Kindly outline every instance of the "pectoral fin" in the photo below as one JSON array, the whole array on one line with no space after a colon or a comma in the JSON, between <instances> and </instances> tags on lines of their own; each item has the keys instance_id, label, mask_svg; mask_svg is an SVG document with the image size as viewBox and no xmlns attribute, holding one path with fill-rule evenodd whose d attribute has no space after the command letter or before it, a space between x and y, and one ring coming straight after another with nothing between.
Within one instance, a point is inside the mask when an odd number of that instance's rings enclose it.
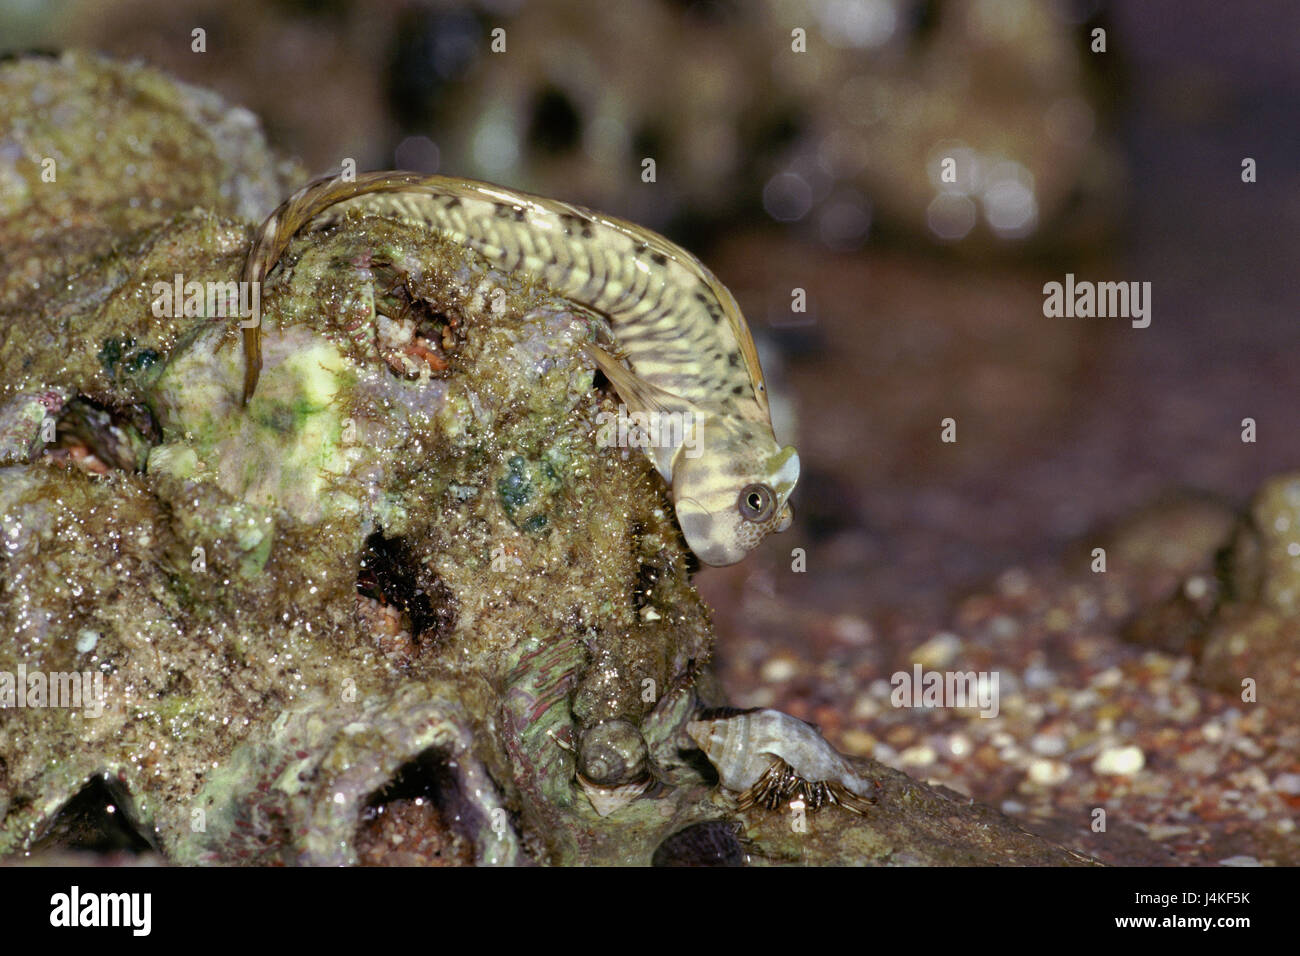
<instances>
[{"instance_id":1,"label":"pectoral fin","mask_svg":"<svg viewBox=\"0 0 1300 956\"><path fill-rule=\"evenodd\" d=\"M688 411L692 409L690 403L673 394L646 381L627 368L614 356L599 346L588 344L585 350L614 386L620 397L633 412L647 412Z\"/></svg>"},{"instance_id":2,"label":"pectoral fin","mask_svg":"<svg viewBox=\"0 0 1300 956\"><path fill-rule=\"evenodd\" d=\"M686 416L685 422L697 420L698 412L695 406L676 395L646 381L627 368L613 355L599 346L588 343L585 347L588 354L614 386L623 402L631 413L664 415L673 412ZM671 448L654 448L646 450L665 480L672 482L672 461L681 447Z\"/></svg>"}]
</instances>

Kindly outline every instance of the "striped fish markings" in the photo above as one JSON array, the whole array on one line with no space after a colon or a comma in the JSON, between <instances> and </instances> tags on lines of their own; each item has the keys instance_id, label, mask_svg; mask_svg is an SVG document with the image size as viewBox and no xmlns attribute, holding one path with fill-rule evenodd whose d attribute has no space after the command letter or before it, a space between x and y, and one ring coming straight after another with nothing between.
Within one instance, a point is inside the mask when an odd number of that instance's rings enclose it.
<instances>
[{"instance_id":1,"label":"striped fish markings","mask_svg":"<svg viewBox=\"0 0 1300 956\"><path fill-rule=\"evenodd\" d=\"M799 476L799 458L793 446L781 447L774 437L763 374L749 328L733 296L697 258L659 235L634 224L562 202L466 179L399 172L374 172L349 181L327 178L310 183L283 203L263 224L245 263L243 280L260 283L270 273L296 233L311 221L336 222L350 211L416 224L471 249L503 271L523 270L539 277L557 295L608 320L619 356L595 344L586 350L634 414L676 414L694 430L689 439L645 450L671 489L677 517L688 546L708 565L737 563L769 533L787 529L793 516L788 500ZM260 325L244 327L245 369L244 402L253 397L261 366Z\"/></svg>"}]
</instances>

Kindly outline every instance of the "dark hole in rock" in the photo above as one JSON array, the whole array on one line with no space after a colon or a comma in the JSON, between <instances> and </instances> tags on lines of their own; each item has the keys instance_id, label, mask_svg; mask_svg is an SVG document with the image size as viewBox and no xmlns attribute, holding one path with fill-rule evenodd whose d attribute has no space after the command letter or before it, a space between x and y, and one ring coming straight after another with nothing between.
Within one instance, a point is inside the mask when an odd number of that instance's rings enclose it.
<instances>
[{"instance_id":1,"label":"dark hole in rock","mask_svg":"<svg viewBox=\"0 0 1300 956\"><path fill-rule=\"evenodd\" d=\"M804 118L799 112L787 107L766 118L758 130L756 138L758 149L764 152L773 153L785 148L798 140L807 125Z\"/></svg>"},{"instance_id":2,"label":"dark hole in rock","mask_svg":"<svg viewBox=\"0 0 1300 956\"><path fill-rule=\"evenodd\" d=\"M395 373L410 378L418 378L420 366L426 366L435 376L444 377L450 374L450 359L465 342L465 325L458 311L440 306L423 295L418 287L413 288L410 277L383 263L375 263L373 267L376 280L377 299L376 306L379 313L396 322L410 322L414 325L411 339L400 347L389 346L385 348L384 360Z\"/></svg>"},{"instance_id":3,"label":"dark hole in rock","mask_svg":"<svg viewBox=\"0 0 1300 956\"><path fill-rule=\"evenodd\" d=\"M943 4L938 0L922 0L909 8L907 25L911 41L918 46L928 45L936 32L943 14L942 8Z\"/></svg>"},{"instance_id":4,"label":"dark hole in rock","mask_svg":"<svg viewBox=\"0 0 1300 956\"><path fill-rule=\"evenodd\" d=\"M664 146L669 140L660 126L654 123L646 123L636 129L632 137L631 155L639 162L641 157L650 157L663 156L669 152Z\"/></svg>"},{"instance_id":5,"label":"dark hole in rock","mask_svg":"<svg viewBox=\"0 0 1300 956\"><path fill-rule=\"evenodd\" d=\"M188 675L184 671L177 668L170 668L167 672L167 682L160 696L171 697L175 695L182 695L188 697L193 691L193 683Z\"/></svg>"},{"instance_id":6,"label":"dark hole in rock","mask_svg":"<svg viewBox=\"0 0 1300 956\"><path fill-rule=\"evenodd\" d=\"M400 125L406 130L427 129L456 85L464 80L487 48L485 25L473 10L436 10L421 4L411 4L398 19L386 72L387 100Z\"/></svg>"},{"instance_id":7,"label":"dark hole in rock","mask_svg":"<svg viewBox=\"0 0 1300 956\"><path fill-rule=\"evenodd\" d=\"M543 152L555 155L562 155L572 151L582 142L582 119L577 108L564 92L553 86L546 86L536 97L532 105L528 141Z\"/></svg>"},{"instance_id":8,"label":"dark hole in rock","mask_svg":"<svg viewBox=\"0 0 1300 956\"><path fill-rule=\"evenodd\" d=\"M9 50L0 53L0 64L17 61L27 57L57 59L63 54L59 50L45 47L30 47L25 49Z\"/></svg>"},{"instance_id":9,"label":"dark hole in rock","mask_svg":"<svg viewBox=\"0 0 1300 956\"><path fill-rule=\"evenodd\" d=\"M634 609L639 611L649 604L657 583L660 577L661 571L657 566L642 562L639 566L635 583L633 587L632 602Z\"/></svg>"},{"instance_id":10,"label":"dark hole in rock","mask_svg":"<svg viewBox=\"0 0 1300 956\"><path fill-rule=\"evenodd\" d=\"M479 823L478 812L464 794L453 762L439 748L430 748L399 768L387 785L373 795L363 807L354 845L362 866L472 866L476 861L474 829Z\"/></svg>"},{"instance_id":11,"label":"dark hole in rock","mask_svg":"<svg viewBox=\"0 0 1300 956\"><path fill-rule=\"evenodd\" d=\"M138 823L129 792L118 780L105 773L90 778L80 791L65 803L50 821L44 832L32 845L32 852L59 850L91 852L101 854L128 853L137 855L157 851L152 839Z\"/></svg>"},{"instance_id":12,"label":"dark hole in rock","mask_svg":"<svg viewBox=\"0 0 1300 956\"><path fill-rule=\"evenodd\" d=\"M70 400L61 411L55 427L55 440L46 452L52 457L69 462L82 470L95 474L106 474L113 469L133 471L142 468L150 446L160 440L160 430L149 412L141 406L111 407L86 396L78 395Z\"/></svg>"},{"instance_id":13,"label":"dark hole in rock","mask_svg":"<svg viewBox=\"0 0 1300 956\"><path fill-rule=\"evenodd\" d=\"M652 858L652 867L738 867L746 865L745 854L740 842L735 824L719 821L711 821L685 827L666 838L657 848Z\"/></svg>"},{"instance_id":14,"label":"dark hole in rock","mask_svg":"<svg viewBox=\"0 0 1300 956\"><path fill-rule=\"evenodd\" d=\"M350 12L350 5L344 0L280 0L280 6L289 11L299 11L306 16L323 18L344 16Z\"/></svg>"},{"instance_id":15,"label":"dark hole in rock","mask_svg":"<svg viewBox=\"0 0 1300 956\"><path fill-rule=\"evenodd\" d=\"M684 766L692 770L700 776L708 787L717 787L720 781L717 771L702 750L695 747L687 749L679 748L677 752L679 758Z\"/></svg>"},{"instance_id":16,"label":"dark hole in rock","mask_svg":"<svg viewBox=\"0 0 1300 956\"><path fill-rule=\"evenodd\" d=\"M412 634L421 645L432 644L449 634L455 626L457 611L455 595L437 576L423 568L413 556L408 544L401 538L386 538L380 529L367 538L361 559L357 585L358 593L377 601L397 607L409 621Z\"/></svg>"},{"instance_id":17,"label":"dark hole in rock","mask_svg":"<svg viewBox=\"0 0 1300 956\"><path fill-rule=\"evenodd\" d=\"M734 19L743 12L742 4L736 0L672 0L672 5L681 9L686 17L702 25L722 25Z\"/></svg>"}]
</instances>

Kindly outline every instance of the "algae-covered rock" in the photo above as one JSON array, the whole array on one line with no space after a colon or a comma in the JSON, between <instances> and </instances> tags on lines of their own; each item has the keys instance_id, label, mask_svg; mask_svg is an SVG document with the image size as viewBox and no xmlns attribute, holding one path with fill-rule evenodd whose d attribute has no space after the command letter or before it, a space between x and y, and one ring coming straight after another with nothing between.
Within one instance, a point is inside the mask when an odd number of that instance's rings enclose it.
<instances>
[{"instance_id":1,"label":"algae-covered rock","mask_svg":"<svg viewBox=\"0 0 1300 956\"><path fill-rule=\"evenodd\" d=\"M0 65L0 99L40 95L50 108L0 126L1 175L25 185L6 199L0 244L44 221L45 240L27 244L3 282L0 504L0 854L67 847L68 816L94 792L111 793L144 842L173 863L347 864L361 862L648 863L667 840L669 862L706 862L727 832L752 862L1074 862L1077 858L986 811L960 804L867 761L859 769L882 780L881 807L863 818L828 809L795 827L781 810L733 810L682 728L702 703L717 703L706 670L713 634L663 482L639 452L598 446L595 416L616 400L583 357L598 323L522 275L501 275L472 253L406 226L364 217L300 238L261 294L265 365L256 397L241 404L243 359L230 301L183 291L235 281L256 220L274 204L262 184L277 183L269 151L240 114L145 69L74 56ZM126 140L90 152L107 166L41 185L31 164L58 141L68 156L100 129L107 109ZM204 137L165 139L198 102L212 131L237 126L251 141L238 164ZM170 192L138 211L146 184L120 174L137 142ZM729 820L701 843L682 831ZM63 267L71 279L33 283Z\"/></svg>"},{"instance_id":2,"label":"algae-covered rock","mask_svg":"<svg viewBox=\"0 0 1300 956\"><path fill-rule=\"evenodd\" d=\"M1240 524L1225 562L1225 599L1206 630L1198 674L1203 683L1249 702L1266 701L1280 714L1300 717L1300 475L1292 473L1272 477L1259 488L1244 520Z\"/></svg>"}]
</instances>

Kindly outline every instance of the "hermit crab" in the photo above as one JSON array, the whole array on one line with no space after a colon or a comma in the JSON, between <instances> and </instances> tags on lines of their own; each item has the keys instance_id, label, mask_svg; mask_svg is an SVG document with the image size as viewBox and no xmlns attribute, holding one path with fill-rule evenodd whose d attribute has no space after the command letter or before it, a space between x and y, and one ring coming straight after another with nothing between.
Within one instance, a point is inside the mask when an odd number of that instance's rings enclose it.
<instances>
[{"instance_id":1,"label":"hermit crab","mask_svg":"<svg viewBox=\"0 0 1300 956\"><path fill-rule=\"evenodd\" d=\"M773 810L792 800L801 800L807 809L814 810L831 803L862 815L875 801L873 783L857 775L846 759L829 745L812 725L775 709L749 709L723 708L703 711L686 726L687 734L694 740L718 772L722 787L738 795L737 808L743 810L758 805Z\"/></svg>"}]
</instances>

